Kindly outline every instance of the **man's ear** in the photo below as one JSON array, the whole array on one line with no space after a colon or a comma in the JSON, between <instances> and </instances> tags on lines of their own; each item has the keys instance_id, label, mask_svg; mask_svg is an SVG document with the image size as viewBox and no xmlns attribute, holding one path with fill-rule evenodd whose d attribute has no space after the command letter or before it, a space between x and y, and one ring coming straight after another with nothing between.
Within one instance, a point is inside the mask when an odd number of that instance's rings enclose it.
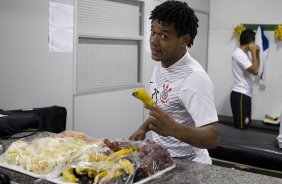
<instances>
[{"instance_id":1,"label":"man's ear","mask_svg":"<svg viewBox=\"0 0 282 184\"><path fill-rule=\"evenodd\" d=\"M183 35L182 38L181 43L181 47L186 46L184 47L188 46L191 41L191 37L190 34L185 34L187 35Z\"/></svg>"}]
</instances>

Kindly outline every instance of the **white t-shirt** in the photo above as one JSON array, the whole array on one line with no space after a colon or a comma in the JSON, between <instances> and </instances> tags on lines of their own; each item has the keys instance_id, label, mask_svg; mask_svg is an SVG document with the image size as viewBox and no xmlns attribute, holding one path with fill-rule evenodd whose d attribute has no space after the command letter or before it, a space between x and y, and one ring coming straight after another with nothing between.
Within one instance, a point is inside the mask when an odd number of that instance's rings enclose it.
<instances>
[{"instance_id":1,"label":"white t-shirt","mask_svg":"<svg viewBox=\"0 0 282 184\"><path fill-rule=\"evenodd\" d=\"M252 97L252 92L254 80L254 75L247 71L247 69L251 66L252 66L251 56L245 53L242 49L238 48L233 52L232 57L232 68L234 80L234 84L232 90L246 95Z\"/></svg>"},{"instance_id":2,"label":"white t-shirt","mask_svg":"<svg viewBox=\"0 0 282 184\"><path fill-rule=\"evenodd\" d=\"M193 127L199 127L213 122L218 121L217 112L214 103L213 91L214 87L208 75L199 63L190 56L188 51L180 60L168 68L164 68L161 66L161 62L157 62L151 79L150 92L158 107L168 113L174 118L176 122ZM153 140L168 149L168 150L172 157L187 157L195 161L212 164L207 150L196 148L173 137L164 137L152 132Z\"/></svg>"}]
</instances>

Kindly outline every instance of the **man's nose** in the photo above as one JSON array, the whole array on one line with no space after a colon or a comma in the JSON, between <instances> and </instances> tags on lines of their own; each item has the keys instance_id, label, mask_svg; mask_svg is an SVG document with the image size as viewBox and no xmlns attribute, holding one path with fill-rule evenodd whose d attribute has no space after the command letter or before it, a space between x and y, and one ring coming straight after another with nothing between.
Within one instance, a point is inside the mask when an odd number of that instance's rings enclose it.
<instances>
[{"instance_id":1,"label":"man's nose","mask_svg":"<svg viewBox=\"0 0 282 184\"><path fill-rule=\"evenodd\" d=\"M158 36L156 35L154 35L150 37L150 40L151 44L156 45L158 45L159 41Z\"/></svg>"}]
</instances>

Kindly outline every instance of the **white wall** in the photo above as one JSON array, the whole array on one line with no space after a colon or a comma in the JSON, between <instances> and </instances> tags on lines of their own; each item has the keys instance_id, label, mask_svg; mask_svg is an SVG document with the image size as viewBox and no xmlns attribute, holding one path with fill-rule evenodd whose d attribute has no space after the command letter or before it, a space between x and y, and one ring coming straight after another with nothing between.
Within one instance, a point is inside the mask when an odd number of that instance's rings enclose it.
<instances>
[{"instance_id":1,"label":"white wall","mask_svg":"<svg viewBox=\"0 0 282 184\"><path fill-rule=\"evenodd\" d=\"M210 10L210 0L183 0L188 3L188 5L196 11L209 12Z\"/></svg>"},{"instance_id":2,"label":"white wall","mask_svg":"<svg viewBox=\"0 0 282 184\"><path fill-rule=\"evenodd\" d=\"M220 115L232 115L229 99L233 81L231 69L231 55L238 43L237 39L234 37L233 30L235 26L241 23L266 24L281 24L282 10L281 12L282 0L239 0L235 1L231 0L211 0L210 5L210 22L209 41L208 72L215 86L215 100L216 106ZM273 31L265 31L266 35L270 42L270 47L267 64L266 63L267 71L266 70L267 83L265 89L260 88L257 83L254 85L253 98L253 106L252 113L253 119L263 120L265 113L276 117L280 114L282 107L282 74L281 70L282 64L281 60L282 56L282 42L275 41Z\"/></svg>"},{"instance_id":3,"label":"white wall","mask_svg":"<svg viewBox=\"0 0 282 184\"><path fill-rule=\"evenodd\" d=\"M49 0L24 0L1 0L0 3L0 88L0 108L8 110L13 109L20 109L51 106L56 105L67 107L67 128L72 129L72 111L73 61L73 53L54 53L48 52L48 27L49 5ZM58 0L52 2L58 2L68 4L73 4L73 0Z\"/></svg>"},{"instance_id":4,"label":"white wall","mask_svg":"<svg viewBox=\"0 0 282 184\"><path fill-rule=\"evenodd\" d=\"M136 131L139 126L143 123L143 103L132 96L132 89L128 89L126 90L114 91L95 94L78 96L74 97L74 130L86 133L88 135L93 137L108 138L121 138L128 139L131 134Z\"/></svg>"}]
</instances>

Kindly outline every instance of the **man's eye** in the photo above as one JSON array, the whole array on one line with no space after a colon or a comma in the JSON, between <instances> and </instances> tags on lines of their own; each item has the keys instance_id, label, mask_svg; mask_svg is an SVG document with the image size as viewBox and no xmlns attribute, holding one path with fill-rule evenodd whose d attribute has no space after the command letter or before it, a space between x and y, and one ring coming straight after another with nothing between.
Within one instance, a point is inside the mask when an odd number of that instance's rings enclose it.
<instances>
[{"instance_id":1,"label":"man's eye","mask_svg":"<svg viewBox=\"0 0 282 184\"><path fill-rule=\"evenodd\" d=\"M167 36L163 34L161 34L161 38L163 39L167 38Z\"/></svg>"}]
</instances>

